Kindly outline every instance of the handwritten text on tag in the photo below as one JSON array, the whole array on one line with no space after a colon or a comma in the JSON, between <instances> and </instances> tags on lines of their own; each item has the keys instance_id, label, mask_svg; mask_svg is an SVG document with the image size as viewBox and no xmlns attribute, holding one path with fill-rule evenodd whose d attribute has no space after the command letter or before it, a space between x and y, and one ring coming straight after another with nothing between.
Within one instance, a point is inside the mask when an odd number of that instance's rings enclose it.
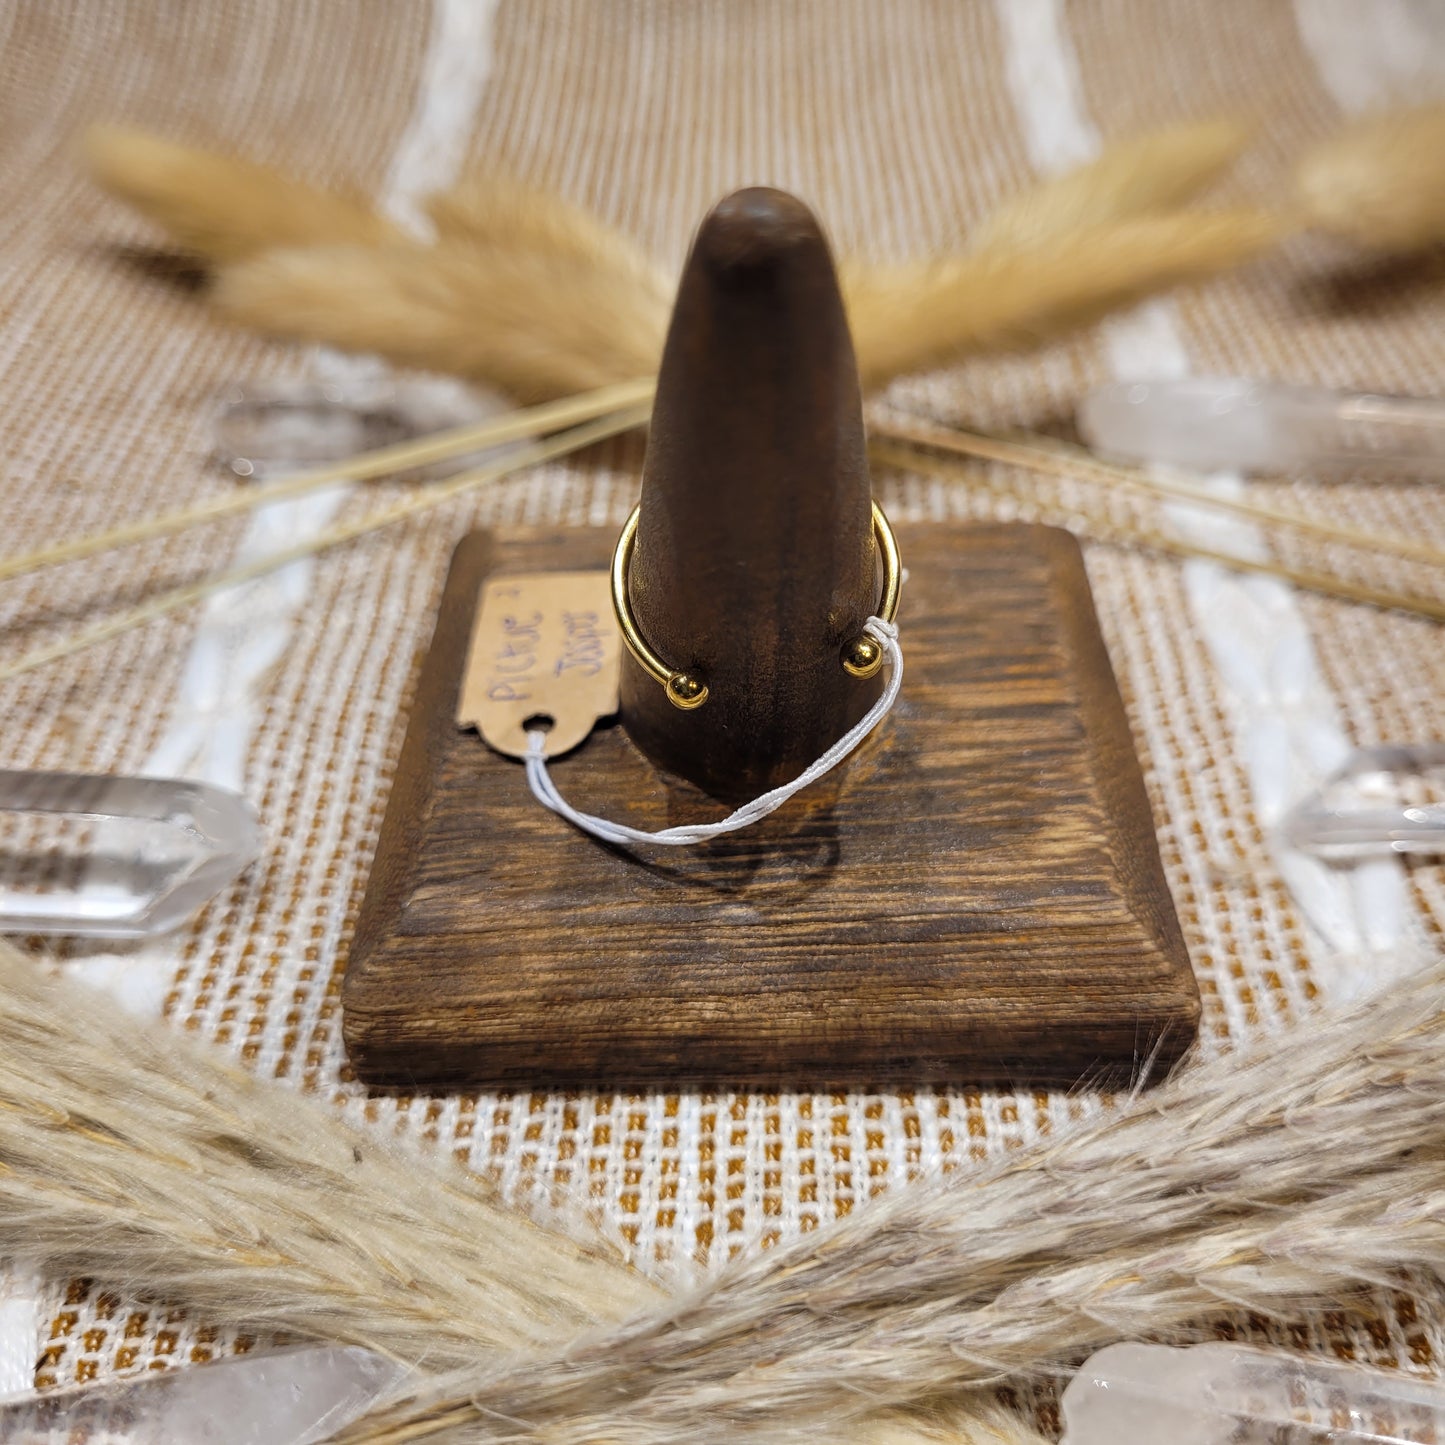
<instances>
[{"instance_id":1,"label":"handwritten text on tag","mask_svg":"<svg viewBox=\"0 0 1445 1445\"><path fill-rule=\"evenodd\" d=\"M516 758L527 752L526 721L539 717L551 718L545 755L555 757L581 744L599 720L617 712L621 641L611 604L608 574L601 572L508 574L490 579L482 590L457 711L458 724L476 727L490 747Z\"/></svg>"}]
</instances>

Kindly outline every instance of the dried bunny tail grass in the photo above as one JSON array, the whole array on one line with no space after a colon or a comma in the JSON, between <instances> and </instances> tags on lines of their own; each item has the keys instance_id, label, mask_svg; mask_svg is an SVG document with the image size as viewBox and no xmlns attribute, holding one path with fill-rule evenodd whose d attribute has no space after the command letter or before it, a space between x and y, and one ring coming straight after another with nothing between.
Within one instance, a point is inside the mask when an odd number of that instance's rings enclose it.
<instances>
[{"instance_id":1,"label":"dried bunny tail grass","mask_svg":"<svg viewBox=\"0 0 1445 1445\"><path fill-rule=\"evenodd\" d=\"M527 1439L562 1445L625 1439L636 1445L683 1445L705 1419L718 1437L795 1438L804 1421L835 1420L985 1384L1005 1374L1052 1368L1110 1339L1164 1332L1243 1304L1271 1311L1340 1297L1410 1269L1445 1270L1445 967L1437 964L1396 993L1303 1026L1250 1051L1191 1066L1117 1114L976 1177L944 1179L886 1197L829 1230L738 1264L691 1299L631 1322L611 1337L520 1368L449 1381L435 1395L390 1409L344 1438L359 1441Z\"/></svg>"},{"instance_id":2,"label":"dried bunny tail grass","mask_svg":"<svg viewBox=\"0 0 1445 1445\"><path fill-rule=\"evenodd\" d=\"M50 979L0 941L0 1255L25 1255L54 1270L90 1275L257 1329L356 1344L435 1370L475 1363L484 1352L557 1345L601 1319L615 1319L660 1298L658 1290L603 1250L543 1230L501 1205L481 1182L457 1169L438 1170L351 1130L304 1097L262 1085L168 1030L129 1018L104 996Z\"/></svg>"},{"instance_id":3,"label":"dried bunny tail grass","mask_svg":"<svg viewBox=\"0 0 1445 1445\"><path fill-rule=\"evenodd\" d=\"M1362 121L1307 154L1296 172L1298 200L1311 223L1364 246L1387 251L1413 251L1445 242L1445 104L1376 116Z\"/></svg>"},{"instance_id":4,"label":"dried bunny tail grass","mask_svg":"<svg viewBox=\"0 0 1445 1445\"><path fill-rule=\"evenodd\" d=\"M1240 120L1222 118L1172 128L1112 144L1094 161L1055 179L1045 181L1006 201L967 237L971 248L1023 249L1079 228L1173 210L1206 190L1235 161L1250 139L1252 129Z\"/></svg>"},{"instance_id":5,"label":"dried bunny tail grass","mask_svg":"<svg viewBox=\"0 0 1445 1445\"><path fill-rule=\"evenodd\" d=\"M842 278L864 388L880 387L898 375L935 368L969 354L1036 345L1159 291L1211 276L1253 258L1287 234L1289 222L1262 212L1244 211L1143 217L1061 234L1023 252L990 251L894 266L844 266Z\"/></svg>"},{"instance_id":6,"label":"dried bunny tail grass","mask_svg":"<svg viewBox=\"0 0 1445 1445\"><path fill-rule=\"evenodd\" d=\"M523 402L536 402L656 373L669 316L670 299L642 276L524 247L481 248L449 242L431 246L318 248L272 253L220 273L215 302L231 319L269 332L379 354L399 364L452 373L500 388Z\"/></svg>"},{"instance_id":7,"label":"dried bunny tail grass","mask_svg":"<svg viewBox=\"0 0 1445 1445\"><path fill-rule=\"evenodd\" d=\"M276 247L347 244L378 245L399 239L399 231L359 198L302 184L269 168L233 157L171 143L144 132L111 126L95 126L84 135L83 150L93 177L100 185L166 230L178 244L215 262L237 261Z\"/></svg>"},{"instance_id":8,"label":"dried bunny tail grass","mask_svg":"<svg viewBox=\"0 0 1445 1445\"><path fill-rule=\"evenodd\" d=\"M476 178L429 198L426 205L440 239L487 249L530 249L635 279L653 292L654 303L670 306L676 283L632 239L586 211L545 190L499 173Z\"/></svg>"}]
</instances>

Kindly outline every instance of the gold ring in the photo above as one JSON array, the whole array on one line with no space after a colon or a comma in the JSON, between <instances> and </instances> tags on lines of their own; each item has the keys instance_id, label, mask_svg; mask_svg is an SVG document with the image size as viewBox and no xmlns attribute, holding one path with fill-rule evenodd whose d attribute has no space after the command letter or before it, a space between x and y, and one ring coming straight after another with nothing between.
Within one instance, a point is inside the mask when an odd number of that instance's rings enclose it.
<instances>
[{"instance_id":1,"label":"gold ring","mask_svg":"<svg viewBox=\"0 0 1445 1445\"><path fill-rule=\"evenodd\" d=\"M640 503L631 513L616 544L611 569L611 590L614 609L625 646L646 672L663 686L672 705L690 711L703 705L710 694L706 682L696 675L672 669L654 652L643 637L632 614L628 583L640 512ZM895 621L900 599L901 567L896 540L883 510L874 502L872 506L872 530L883 572L882 591L875 615L887 624ZM884 650L875 639L864 632L843 647L841 664L850 675L864 679L875 675L883 665Z\"/></svg>"}]
</instances>

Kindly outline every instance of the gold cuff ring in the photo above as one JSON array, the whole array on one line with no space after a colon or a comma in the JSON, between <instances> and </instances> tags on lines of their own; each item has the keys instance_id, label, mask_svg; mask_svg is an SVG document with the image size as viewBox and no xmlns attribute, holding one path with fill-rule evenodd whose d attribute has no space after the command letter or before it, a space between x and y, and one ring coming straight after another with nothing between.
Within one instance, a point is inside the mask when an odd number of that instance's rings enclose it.
<instances>
[{"instance_id":1,"label":"gold cuff ring","mask_svg":"<svg viewBox=\"0 0 1445 1445\"><path fill-rule=\"evenodd\" d=\"M696 675L671 669L649 646L637 626L630 603L628 580L640 513L640 504L629 516L616 545L611 566L611 590L614 609L624 643L641 667L664 688L672 705L689 711L703 705L710 694L706 682ZM872 506L872 532L882 568L882 590L874 615L890 625L896 618L900 596L901 566L896 540L883 510L874 502ZM853 638L842 648L841 664L850 675L864 679L875 675L883 665L884 651L875 639L865 633Z\"/></svg>"}]
</instances>

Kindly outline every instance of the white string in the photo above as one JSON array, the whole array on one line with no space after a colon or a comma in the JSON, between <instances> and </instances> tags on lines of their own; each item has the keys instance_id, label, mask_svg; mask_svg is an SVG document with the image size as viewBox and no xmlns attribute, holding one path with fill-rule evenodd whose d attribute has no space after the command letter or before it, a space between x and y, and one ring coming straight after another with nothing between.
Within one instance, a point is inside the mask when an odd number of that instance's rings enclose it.
<instances>
[{"instance_id":1,"label":"white string","mask_svg":"<svg viewBox=\"0 0 1445 1445\"><path fill-rule=\"evenodd\" d=\"M562 798L548 771L545 756L546 732L534 729L528 732L529 749L525 761L528 782L537 801L585 832L608 843L674 846L693 845L748 826L768 815L830 771L854 751L891 710L899 693L903 672L903 661L896 625L871 616L863 629L882 646L889 669L889 679L883 692L868 713L797 778L754 799L718 822L678 826L652 832L636 829L576 810Z\"/></svg>"}]
</instances>

